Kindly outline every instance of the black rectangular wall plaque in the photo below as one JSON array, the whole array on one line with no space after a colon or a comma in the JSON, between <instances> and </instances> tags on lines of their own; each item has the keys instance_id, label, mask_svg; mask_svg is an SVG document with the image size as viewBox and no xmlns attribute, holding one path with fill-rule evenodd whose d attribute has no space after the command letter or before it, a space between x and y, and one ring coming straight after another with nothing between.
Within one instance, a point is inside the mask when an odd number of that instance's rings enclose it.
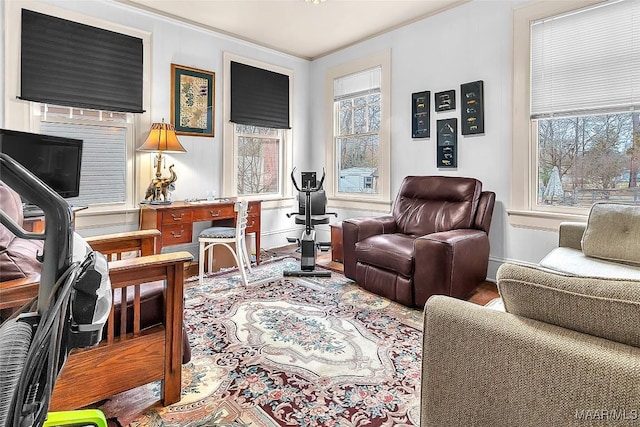
<instances>
[{"instance_id":1,"label":"black rectangular wall plaque","mask_svg":"<svg viewBox=\"0 0 640 427\"><path fill-rule=\"evenodd\" d=\"M438 112L443 111L454 110L456 107L455 90L449 90L447 91L435 93L434 97L435 99L435 110Z\"/></svg>"},{"instance_id":2,"label":"black rectangular wall plaque","mask_svg":"<svg viewBox=\"0 0 640 427\"><path fill-rule=\"evenodd\" d=\"M472 82L461 85L461 127L463 135L478 134L484 133L484 119L483 82L481 79L480 81Z\"/></svg>"},{"instance_id":3,"label":"black rectangular wall plaque","mask_svg":"<svg viewBox=\"0 0 640 427\"><path fill-rule=\"evenodd\" d=\"M412 138L426 138L430 137L430 91L423 91L423 92L412 93Z\"/></svg>"},{"instance_id":4,"label":"black rectangular wall plaque","mask_svg":"<svg viewBox=\"0 0 640 427\"><path fill-rule=\"evenodd\" d=\"M437 168L457 168L457 118L451 118L449 119L437 120Z\"/></svg>"}]
</instances>

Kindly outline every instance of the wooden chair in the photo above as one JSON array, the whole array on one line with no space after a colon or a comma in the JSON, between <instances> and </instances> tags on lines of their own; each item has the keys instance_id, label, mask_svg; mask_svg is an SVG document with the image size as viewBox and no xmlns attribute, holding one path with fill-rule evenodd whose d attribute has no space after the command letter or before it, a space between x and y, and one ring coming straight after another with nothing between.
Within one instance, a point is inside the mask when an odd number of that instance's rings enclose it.
<instances>
[{"instance_id":1,"label":"wooden chair","mask_svg":"<svg viewBox=\"0 0 640 427\"><path fill-rule=\"evenodd\" d=\"M126 301L127 293L133 293L133 318L128 320L129 310L119 309L119 329L115 331L116 317L113 305L105 329L105 338L95 347L72 351L55 384L50 407L50 411L57 411L77 409L124 391L158 380L162 381L162 404L166 406L181 400L181 375L183 344L183 301L184 263L192 260L192 254L185 252L154 254L155 238L161 233L157 230L142 230L88 238L88 242L94 250L104 253L110 259L109 272L114 300ZM163 281L164 309L164 323L145 329L141 326L141 288ZM36 296L38 288L37 277L0 282L0 309L8 309L21 306ZM124 257L128 252L138 256ZM132 324L132 330L128 330L127 324Z\"/></svg>"}]
</instances>

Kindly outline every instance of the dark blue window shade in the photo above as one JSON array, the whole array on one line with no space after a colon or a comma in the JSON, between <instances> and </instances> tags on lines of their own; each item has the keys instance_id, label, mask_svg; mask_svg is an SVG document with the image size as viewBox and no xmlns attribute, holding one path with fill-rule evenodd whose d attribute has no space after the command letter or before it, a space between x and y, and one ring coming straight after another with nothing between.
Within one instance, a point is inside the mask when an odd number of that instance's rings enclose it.
<instances>
[{"instance_id":1,"label":"dark blue window shade","mask_svg":"<svg viewBox=\"0 0 640 427\"><path fill-rule=\"evenodd\" d=\"M21 59L21 99L73 107L112 111L142 113L143 109L142 97L143 89L143 43L142 39L23 9L22 14Z\"/></svg>"},{"instance_id":2,"label":"dark blue window shade","mask_svg":"<svg viewBox=\"0 0 640 427\"><path fill-rule=\"evenodd\" d=\"M289 76L240 63L231 62L231 122L239 124L284 129L290 129L289 104Z\"/></svg>"}]
</instances>

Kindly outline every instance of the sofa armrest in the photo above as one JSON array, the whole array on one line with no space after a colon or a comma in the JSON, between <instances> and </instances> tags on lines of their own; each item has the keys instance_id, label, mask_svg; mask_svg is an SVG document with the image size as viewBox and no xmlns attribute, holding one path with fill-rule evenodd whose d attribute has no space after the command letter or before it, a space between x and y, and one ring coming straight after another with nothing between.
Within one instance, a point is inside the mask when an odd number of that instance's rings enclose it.
<instances>
[{"instance_id":1,"label":"sofa armrest","mask_svg":"<svg viewBox=\"0 0 640 427\"><path fill-rule=\"evenodd\" d=\"M588 424L584 416L593 415L593 411L626 411L626 416L638 415L637 411L640 406L640 369L640 349L506 313L493 310L444 296L433 296L425 305L421 403L421 426L445 425L450 427L463 426L506 426L535 427L544 425L580 426Z\"/></svg>"},{"instance_id":2,"label":"sofa armrest","mask_svg":"<svg viewBox=\"0 0 640 427\"><path fill-rule=\"evenodd\" d=\"M123 253L130 252L136 252L141 256L145 256L154 254L155 248L155 239L161 235L160 231L156 229L141 230L88 237L84 239L91 247L94 250L102 253L110 259L121 259Z\"/></svg>"},{"instance_id":3,"label":"sofa armrest","mask_svg":"<svg viewBox=\"0 0 640 427\"><path fill-rule=\"evenodd\" d=\"M576 249L581 251L582 249L581 243L584 232L586 228L586 223L576 222L561 222L559 229L559 247L566 247Z\"/></svg>"},{"instance_id":4,"label":"sofa armrest","mask_svg":"<svg viewBox=\"0 0 640 427\"><path fill-rule=\"evenodd\" d=\"M379 217L360 217L346 219L342 221L344 261L344 272L345 276L355 280L356 269L355 244L360 241L375 235L391 233L396 233L397 226L393 216L387 215Z\"/></svg>"},{"instance_id":5,"label":"sofa armrest","mask_svg":"<svg viewBox=\"0 0 640 427\"><path fill-rule=\"evenodd\" d=\"M460 298L465 298L469 292L468 283L478 283L486 280L487 266L487 261L489 254L489 240L487 235L484 231L472 229L457 229L444 232L434 233L420 237L414 242L414 301L417 306L423 306L425 301L433 294L445 294ZM420 286L420 284L428 284L428 286Z\"/></svg>"}]
</instances>

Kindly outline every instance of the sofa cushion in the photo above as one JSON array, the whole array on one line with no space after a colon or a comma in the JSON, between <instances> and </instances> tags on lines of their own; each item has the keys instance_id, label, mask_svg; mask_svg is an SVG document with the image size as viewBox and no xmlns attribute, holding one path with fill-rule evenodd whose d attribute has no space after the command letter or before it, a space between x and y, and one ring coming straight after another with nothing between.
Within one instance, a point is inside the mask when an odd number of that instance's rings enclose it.
<instances>
[{"instance_id":1,"label":"sofa cushion","mask_svg":"<svg viewBox=\"0 0 640 427\"><path fill-rule=\"evenodd\" d=\"M355 252L358 262L372 265L396 272L406 277L411 277L413 269L414 237L402 234L380 234L368 238L356 243L355 248Z\"/></svg>"},{"instance_id":2,"label":"sofa cushion","mask_svg":"<svg viewBox=\"0 0 640 427\"><path fill-rule=\"evenodd\" d=\"M636 206L611 203L597 203L592 206L585 231L582 240L582 249L585 255L612 261L628 263L640 265L640 206Z\"/></svg>"},{"instance_id":3,"label":"sofa cushion","mask_svg":"<svg viewBox=\"0 0 640 427\"><path fill-rule=\"evenodd\" d=\"M640 347L640 302L640 281L605 279L589 277L579 277L565 275L538 267L506 263L499 268L497 275L498 289L503 300L506 311L514 314L552 324L569 329L634 346Z\"/></svg>"},{"instance_id":4,"label":"sofa cushion","mask_svg":"<svg viewBox=\"0 0 640 427\"><path fill-rule=\"evenodd\" d=\"M619 263L586 256L581 250L565 247L559 247L554 249L540 261L540 266L569 275L607 279L635 280L640 281L640 266Z\"/></svg>"}]
</instances>

